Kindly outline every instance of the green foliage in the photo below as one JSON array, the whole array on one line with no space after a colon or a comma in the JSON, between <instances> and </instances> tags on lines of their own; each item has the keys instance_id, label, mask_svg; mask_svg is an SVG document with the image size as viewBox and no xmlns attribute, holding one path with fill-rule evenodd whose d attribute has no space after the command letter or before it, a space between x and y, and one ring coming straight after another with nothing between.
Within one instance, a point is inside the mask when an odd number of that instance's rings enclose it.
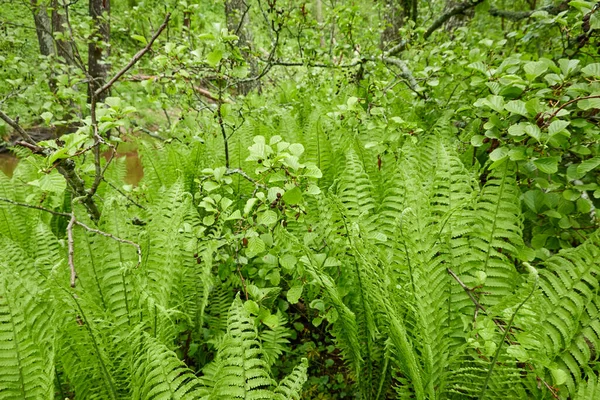
<instances>
[{"instance_id":1,"label":"green foliage","mask_svg":"<svg viewBox=\"0 0 600 400\"><path fill-rule=\"evenodd\" d=\"M253 1L244 13L253 26L228 30L221 2L147 1L120 2L112 9L111 65L113 74L147 43L164 7L174 11L169 29L100 103L87 104L85 63L68 61L57 54L34 56L35 29L3 24L7 39L0 44L0 111L21 117L20 124L33 134L46 129L63 136L30 144L8 145L20 159L17 168L0 176L0 399L395 399L594 399L598 397L600 234L596 212L600 197L598 126L600 64L593 55L600 28L598 6L586 0L531 11L520 1L510 10L496 10L508 2L480 2L468 26L450 19L427 40L425 24L445 14L442 2L414 2L416 9L394 9L382 3ZM77 1L57 14L70 11L70 22L53 36L84 51L92 37L94 23ZM32 12L21 6L0 10L0 22L23 20ZM404 18L390 37L380 35L394 12ZM139 164L141 180L133 179L131 160ZM95 219L85 201L98 205L100 217ZM0 135L10 133L5 121L0 123ZM69 166L78 180L63 173ZM504 12L502 23L493 13Z\"/></svg>"}]
</instances>

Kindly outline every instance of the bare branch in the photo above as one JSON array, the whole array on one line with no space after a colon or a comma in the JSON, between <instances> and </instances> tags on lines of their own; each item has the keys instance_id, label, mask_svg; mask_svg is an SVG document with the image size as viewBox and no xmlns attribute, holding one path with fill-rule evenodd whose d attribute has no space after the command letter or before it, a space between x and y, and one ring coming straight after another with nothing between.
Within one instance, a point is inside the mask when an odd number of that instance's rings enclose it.
<instances>
[{"instance_id":1,"label":"bare branch","mask_svg":"<svg viewBox=\"0 0 600 400\"><path fill-rule=\"evenodd\" d=\"M564 1L556 5L550 5L540 8L536 10L526 11L517 11L501 10L493 8L490 8L489 13L492 16L498 17L505 18L512 21L519 21L528 18L535 13L541 11L546 12L551 15L556 15L563 11L568 10L568 1Z\"/></svg>"},{"instance_id":2,"label":"bare branch","mask_svg":"<svg viewBox=\"0 0 600 400\"><path fill-rule=\"evenodd\" d=\"M0 111L0 119L4 120L7 124L13 128L23 139L25 141L28 143L37 147L36 143L31 137L18 123L18 122L12 119L1 110Z\"/></svg>"},{"instance_id":3,"label":"bare branch","mask_svg":"<svg viewBox=\"0 0 600 400\"><path fill-rule=\"evenodd\" d=\"M132 246L136 248L136 252L138 256L138 261L136 265L136 268L140 266L142 261L142 253L140 245L132 241L125 239L120 238L113 235L109 233L92 228L81 222L75 220L75 224L82 227L88 231L107 237L120 243L127 244Z\"/></svg>"},{"instance_id":4,"label":"bare branch","mask_svg":"<svg viewBox=\"0 0 600 400\"><path fill-rule=\"evenodd\" d=\"M0 201L27 208L34 209L42 211L47 212L54 215L64 217L71 217L71 214L65 213L57 212L53 210L45 208L40 206L32 205L15 201L10 199L4 198L0 198Z\"/></svg>"},{"instance_id":5,"label":"bare branch","mask_svg":"<svg viewBox=\"0 0 600 400\"><path fill-rule=\"evenodd\" d=\"M474 7L483 2L485 0L468 0L464 2L457 5L441 15L437 18L427 30L424 34L423 38L427 39L432 33L443 25L447 21L452 17L463 13L469 9Z\"/></svg>"},{"instance_id":6,"label":"bare branch","mask_svg":"<svg viewBox=\"0 0 600 400\"><path fill-rule=\"evenodd\" d=\"M245 179L251 182L257 187L259 187L263 189L268 189L266 185L260 183L248 175L242 170L238 168L239 169L228 169L225 174L226 175L232 175L237 174L241 176Z\"/></svg>"},{"instance_id":7,"label":"bare branch","mask_svg":"<svg viewBox=\"0 0 600 400\"><path fill-rule=\"evenodd\" d=\"M59 212L39 206L32 205L15 201L10 199L4 198L0 198L0 201L19 206L47 212L54 215L67 218L71 218L69 225L73 224L81 227L90 232L98 234L109 238L118 242L130 245L135 247L138 257L138 261L136 268L141 264L142 260L142 253L140 245L132 241L125 239L120 238L113 235L109 233L92 228L85 224L79 221L75 218L74 213L65 213Z\"/></svg>"},{"instance_id":8,"label":"bare branch","mask_svg":"<svg viewBox=\"0 0 600 400\"><path fill-rule=\"evenodd\" d=\"M129 61L127 65L118 72L105 84L94 92L95 98L108 89L123 75L141 59L150 49L155 41L160 35L167 26L171 16L168 12L163 23L158 29L152 37L146 46L135 54L133 58Z\"/></svg>"},{"instance_id":9,"label":"bare branch","mask_svg":"<svg viewBox=\"0 0 600 400\"><path fill-rule=\"evenodd\" d=\"M486 310L473 295L472 293L472 289L466 286L461 280L451 269L447 268L448 275L449 274L450 274L467 294L477 309L481 309L482 311L486 312Z\"/></svg>"}]
</instances>

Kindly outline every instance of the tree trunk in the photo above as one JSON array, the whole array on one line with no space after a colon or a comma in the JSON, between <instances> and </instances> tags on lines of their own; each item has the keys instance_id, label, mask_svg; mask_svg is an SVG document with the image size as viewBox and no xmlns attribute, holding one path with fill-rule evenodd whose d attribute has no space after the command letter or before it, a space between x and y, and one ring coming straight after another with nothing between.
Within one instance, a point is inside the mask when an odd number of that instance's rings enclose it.
<instances>
[{"instance_id":1,"label":"tree trunk","mask_svg":"<svg viewBox=\"0 0 600 400\"><path fill-rule=\"evenodd\" d=\"M89 14L94 21L96 32L92 40L88 46L88 73L94 79L88 86L88 103L91 102L94 91L105 83L107 78L109 67L107 60L110 53L109 43L110 35L110 26L109 22L110 8L110 0L89 0ZM101 102L110 94L106 91L94 100Z\"/></svg>"},{"instance_id":2,"label":"tree trunk","mask_svg":"<svg viewBox=\"0 0 600 400\"><path fill-rule=\"evenodd\" d=\"M405 24L406 20L410 19L414 10L414 18L416 21L417 4L417 0L387 0L384 9L384 18L385 28L381 38L381 47L384 48L400 40L399 31Z\"/></svg>"},{"instance_id":3,"label":"tree trunk","mask_svg":"<svg viewBox=\"0 0 600 400\"><path fill-rule=\"evenodd\" d=\"M52 25L52 32L54 33L58 32L63 33L65 32L64 24L66 23L66 17L63 10L59 0L52 0L52 13L51 17ZM72 41L70 40L56 39L56 54L64 59L67 64L73 64L73 54Z\"/></svg>"},{"instance_id":4,"label":"tree trunk","mask_svg":"<svg viewBox=\"0 0 600 400\"><path fill-rule=\"evenodd\" d=\"M225 0L225 12L227 27L230 32L238 36L238 45L242 55L249 66L252 75L256 75L257 69L256 61L251 53L252 43L252 36L249 27L249 7L244 0ZM254 86L254 82L244 82L237 87L242 93L247 94Z\"/></svg>"},{"instance_id":5,"label":"tree trunk","mask_svg":"<svg viewBox=\"0 0 600 400\"><path fill-rule=\"evenodd\" d=\"M34 20L41 55L48 56L55 54L51 23L48 14L46 6L42 0L31 0L30 2Z\"/></svg>"},{"instance_id":6,"label":"tree trunk","mask_svg":"<svg viewBox=\"0 0 600 400\"><path fill-rule=\"evenodd\" d=\"M322 4L322 0L316 0L315 7L315 11L317 23L318 23L320 39L320 47L324 49L326 45L325 40L323 26Z\"/></svg>"}]
</instances>

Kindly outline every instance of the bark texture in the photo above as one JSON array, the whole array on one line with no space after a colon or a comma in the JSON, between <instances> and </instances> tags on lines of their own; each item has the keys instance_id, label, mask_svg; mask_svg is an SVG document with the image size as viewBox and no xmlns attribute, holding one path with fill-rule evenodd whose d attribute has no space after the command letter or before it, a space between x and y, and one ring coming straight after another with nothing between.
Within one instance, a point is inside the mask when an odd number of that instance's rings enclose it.
<instances>
[{"instance_id":1,"label":"bark texture","mask_svg":"<svg viewBox=\"0 0 600 400\"><path fill-rule=\"evenodd\" d=\"M94 38L88 46L88 73L94 79L88 87L88 103L91 103L94 91L103 86L106 81L110 67L106 60L107 60L110 53L109 43L110 37L110 26L109 22L110 10L110 0L89 0L89 14L94 20L96 31ZM100 94L95 100L102 103L109 94L107 91Z\"/></svg>"}]
</instances>

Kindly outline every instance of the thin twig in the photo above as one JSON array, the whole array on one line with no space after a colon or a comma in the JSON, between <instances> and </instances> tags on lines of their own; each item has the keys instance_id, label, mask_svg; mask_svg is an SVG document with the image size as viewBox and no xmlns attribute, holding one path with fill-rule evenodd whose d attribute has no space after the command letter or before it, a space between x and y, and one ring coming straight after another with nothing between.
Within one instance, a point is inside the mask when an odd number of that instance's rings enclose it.
<instances>
[{"instance_id":1,"label":"thin twig","mask_svg":"<svg viewBox=\"0 0 600 400\"><path fill-rule=\"evenodd\" d=\"M109 233L92 228L85 224L75 219L74 224L79 226L85 229L90 232L98 234L112 239L118 242L131 245L135 247L138 257L138 262L136 268L141 265L142 259L142 253L140 245L132 241L125 239L120 238L113 235ZM4 198L0 198L0 201L23 207L28 208L34 209L46 212L57 216L74 219L74 213L65 213L59 212L46 208L39 206L32 205L15 201L10 199Z\"/></svg>"},{"instance_id":2,"label":"thin twig","mask_svg":"<svg viewBox=\"0 0 600 400\"><path fill-rule=\"evenodd\" d=\"M50 213L51 214L58 216L69 218L71 217L71 214L67 213L63 213L59 212L39 206L18 202L10 199L4 198L0 198L0 201L27 208L34 209Z\"/></svg>"},{"instance_id":3,"label":"thin twig","mask_svg":"<svg viewBox=\"0 0 600 400\"><path fill-rule=\"evenodd\" d=\"M120 238L113 235L109 233L92 228L81 222L75 220L75 224L76 224L91 232L104 236L121 243L130 245L136 248L136 250L138 257L138 261L135 268L137 268L141 265L142 261L142 253L140 245L132 241L125 239Z\"/></svg>"},{"instance_id":4,"label":"thin twig","mask_svg":"<svg viewBox=\"0 0 600 400\"><path fill-rule=\"evenodd\" d=\"M544 126L547 127L549 126L551 120L555 117L556 117L559 112L566 107L578 101L583 100L589 99L600 98L600 95L592 95L588 96L585 96L576 98L569 101L565 103L552 113L544 122Z\"/></svg>"},{"instance_id":5,"label":"thin twig","mask_svg":"<svg viewBox=\"0 0 600 400\"><path fill-rule=\"evenodd\" d=\"M253 183L254 185L263 189L268 189L266 185L260 183L248 175L242 170L238 168L239 169L228 169L225 173L225 175L232 175L237 174L241 176L247 180Z\"/></svg>"},{"instance_id":6,"label":"thin twig","mask_svg":"<svg viewBox=\"0 0 600 400\"><path fill-rule=\"evenodd\" d=\"M108 89L123 75L141 59L150 49L155 41L167 26L171 16L171 13L167 13L163 23L158 29L145 47L136 53L132 59L104 85L96 90L94 94L96 97Z\"/></svg>"},{"instance_id":7,"label":"thin twig","mask_svg":"<svg viewBox=\"0 0 600 400\"><path fill-rule=\"evenodd\" d=\"M456 281L463 289L467 294L476 307L477 309L481 309L482 311L487 312L486 311L485 307L481 305L478 301L472 294L472 289L466 286L456 274L449 268L447 268L447 271Z\"/></svg>"}]
</instances>

